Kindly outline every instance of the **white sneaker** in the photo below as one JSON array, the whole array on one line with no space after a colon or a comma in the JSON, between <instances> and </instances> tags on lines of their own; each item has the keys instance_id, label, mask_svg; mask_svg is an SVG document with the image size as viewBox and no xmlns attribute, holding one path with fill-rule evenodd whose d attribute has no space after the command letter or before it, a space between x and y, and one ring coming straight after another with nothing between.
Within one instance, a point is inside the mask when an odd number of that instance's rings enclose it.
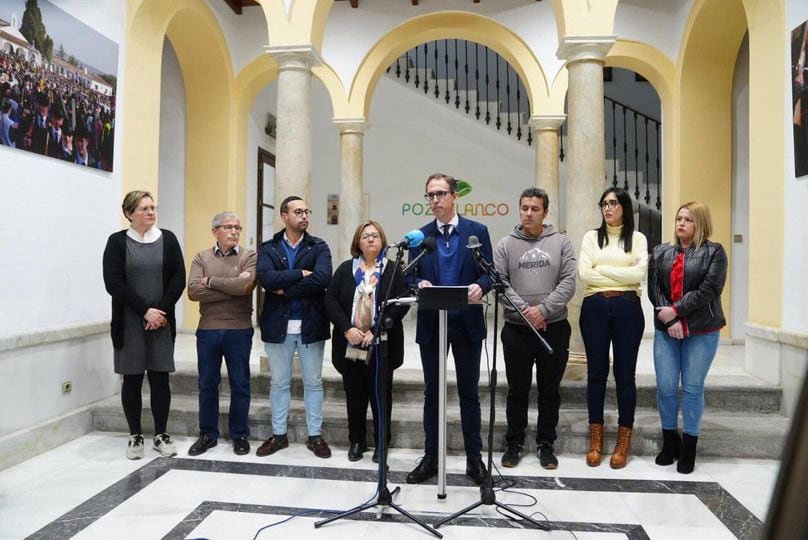
<instances>
[{"instance_id":1,"label":"white sneaker","mask_svg":"<svg viewBox=\"0 0 808 540\"><path fill-rule=\"evenodd\" d=\"M177 455L176 446L167 433L156 434L153 439L154 449L166 457L172 457Z\"/></svg>"},{"instance_id":2,"label":"white sneaker","mask_svg":"<svg viewBox=\"0 0 808 540\"><path fill-rule=\"evenodd\" d=\"M133 460L142 459L144 456L144 440L142 434L131 435L128 442L127 453L127 459Z\"/></svg>"}]
</instances>

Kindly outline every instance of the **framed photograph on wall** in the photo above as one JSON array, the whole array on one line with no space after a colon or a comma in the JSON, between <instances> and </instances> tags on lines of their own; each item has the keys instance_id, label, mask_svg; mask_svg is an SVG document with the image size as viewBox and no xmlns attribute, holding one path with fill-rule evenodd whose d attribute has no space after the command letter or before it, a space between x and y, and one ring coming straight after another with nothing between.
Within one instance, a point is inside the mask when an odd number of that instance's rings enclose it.
<instances>
[{"instance_id":1,"label":"framed photograph on wall","mask_svg":"<svg viewBox=\"0 0 808 540\"><path fill-rule=\"evenodd\" d=\"M57 7L48 0L0 0L0 108L2 116L0 135L0 145L49 157L89 168L112 171L113 162L118 61L118 45L94 29Z\"/></svg>"},{"instance_id":2,"label":"framed photograph on wall","mask_svg":"<svg viewBox=\"0 0 808 540\"><path fill-rule=\"evenodd\" d=\"M795 177L801 177L808 174L808 69L806 56L808 56L808 20L791 31L791 57L790 84L792 88L793 136L795 171Z\"/></svg>"}]
</instances>

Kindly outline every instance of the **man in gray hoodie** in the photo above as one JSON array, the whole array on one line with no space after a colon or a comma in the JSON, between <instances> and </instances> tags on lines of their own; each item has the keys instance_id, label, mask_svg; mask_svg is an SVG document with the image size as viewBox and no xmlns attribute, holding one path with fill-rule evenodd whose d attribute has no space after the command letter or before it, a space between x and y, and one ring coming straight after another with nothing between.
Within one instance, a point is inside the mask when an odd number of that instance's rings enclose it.
<instances>
[{"instance_id":1,"label":"man in gray hoodie","mask_svg":"<svg viewBox=\"0 0 808 540\"><path fill-rule=\"evenodd\" d=\"M538 330L555 351L549 355L534 334L508 302L504 303L505 323L501 334L509 388L506 412L508 427L506 437L506 450L502 458L502 466L515 467L521 459L527 425L530 387L532 383L532 370L535 362L538 393L537 453L542 467L546 469L556 469L558 464L553 448L559 416L560 399L559 386L567 364L571 327L567 320L567 305L575 293L576 267L575 251L569 239L549 225L543 223L549 208L549 197L543 189L529 187L521 195L519 201L520 224L497 244L494 254L495 267L509 285L505 294L522 313L534 328Z\"/></svg>"}]
</instances>

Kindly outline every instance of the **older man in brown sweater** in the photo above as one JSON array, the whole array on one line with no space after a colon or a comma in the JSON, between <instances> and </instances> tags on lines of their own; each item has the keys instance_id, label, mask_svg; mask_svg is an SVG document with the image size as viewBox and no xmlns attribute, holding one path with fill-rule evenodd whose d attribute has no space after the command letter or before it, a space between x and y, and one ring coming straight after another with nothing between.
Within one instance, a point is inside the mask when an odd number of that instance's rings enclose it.
<instances>
[{"instance_id":1,"label":"older man in brown sweater","mask_svg":"<svg viewBox=\"0 0 808 540\"><path fill-rule=\"evenodd\" d=\"M212 233L217 242L213 247L199 252L194 258L188 281L188 295L191 300L200 302L200 320L196 335L199 378L199 438L189 449L189 455L196 456L217 445L219 433L219 385L221 381L221 363L224 356L230 384L231 394L228 428L235 454L244 455L250 452L248 417L250 398L250 374L249 359L253 334L252 317L252 292L256 283L256 252L239 246L239 239L242 228L239 217L234 212L222 212L212 219Z\"/></svg>"}]
</instances>

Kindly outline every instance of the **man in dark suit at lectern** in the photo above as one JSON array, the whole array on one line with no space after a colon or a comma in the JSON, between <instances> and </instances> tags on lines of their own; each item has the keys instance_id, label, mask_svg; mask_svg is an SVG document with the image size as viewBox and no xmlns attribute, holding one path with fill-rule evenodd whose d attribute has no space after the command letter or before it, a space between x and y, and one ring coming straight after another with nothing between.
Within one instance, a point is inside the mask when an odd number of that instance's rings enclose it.
<instances>
[{"instance_id":1,"label":"man in dark suit at lectern","mask_svg":"<svg viewBox=\"0 0 808 540\"><path fill-rule=\"evenodd\" d=\"M478 484L485 483L488 473L482 461L481 415L479 396L480 355L486 329L481 299L491 288L490 278L478 268L471 249L467 249L469 237L476 236L482 245L480 251L487 261L492 261L492 249L489 234L485 225L460 217L456 212L457 181L449 175L437 173L431 175L426 182L425 196L436 219L420 229L426 237L435 237L438 248L422 257L409 283L420 288L431 286L468 286L468 300L471 305L468 309L448 311L447 340L454 356L465 450L467 461L466 474ZM418 310L416 340L420 347L425 384L424 414L425 454L419 464L407 477L407 483L421 483L437 473L438 463L438 409L439 387L438 311ZM412 248L409 253L410 261L420 253L420 248Z\"/></svg>"}]
</instances>

